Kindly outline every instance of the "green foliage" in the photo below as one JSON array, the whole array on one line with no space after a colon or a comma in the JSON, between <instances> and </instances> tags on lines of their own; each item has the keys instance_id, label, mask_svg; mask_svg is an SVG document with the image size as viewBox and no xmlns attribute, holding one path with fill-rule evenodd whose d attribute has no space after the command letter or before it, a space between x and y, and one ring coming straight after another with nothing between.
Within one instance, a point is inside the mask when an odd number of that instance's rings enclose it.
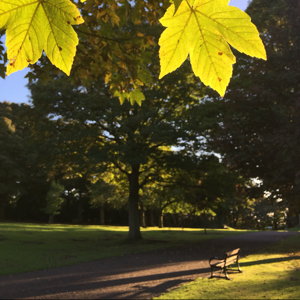
<instances>
[{"instance_id":1,"label":"green foliage","mask_svg":"<svg viewBox=\"0 0 300 300\"><path fill-rule=\"evenodd\" d=\"M187 172L181 171L177 176L177 184L183 188L184 188L185 197L189 203L193 205L198 211L203 211L214 210L216 204L223 201L227 198L234 196L236 185L241 181L238 175L234 172L230 172L219 160L215 155L203 155L193 170Z\"/></svg>"},{"instance_id":2,"label":"green foliage","mask_svg":"<svg viewBox=\"0 0 300 300\"><path fill-rule=\"evenodd\" d=\"M46 216L41 210L45 205L44 201L47 192L49 188L49 184L46 179L45 168L43 168L41 163L44 153L41 147L42 141L37 140L36 131L38 126L43 123L43 117L39 115L39 125L35 122L36 118L32 108L27 104L18 104L6 102L0 103L0 119L6 122L0 122L0 161L1 166L0 178L1 186L0 190L2 193L0 204L1 217L7 219L18 218L19 220L34 219L37 221L44 221Z\"/></svg>"},{"instance_id":3,"label":"green foliage","mask_svg":"<svg viewBox=\"0 0 300 300\"><path fill-rule=\"evenodd\" d=\"M7 75L27 67L29 63L32 64L36 63L44 51L52 63L69 75L78 42L77 36L71 25L81 24L83 21L77 7L68 0L47 0L43 1L35 0L15 0L9 2L2 0L0 2L0 29L6 28L6 38L7 54L9 61L7 68Z\"/></svg>"},{"instance_id":4,"label":"green foliage","mask_svg":"<svg viewBox=\"0 0 300 300\"><path fill-rule=\"evenodd\" d=\"M61 193L64 189L64 187L58 183L57 183L54 181L52 181L48 192L45 199L47 204L45 208L44 207L44 212L50 215L56 215L60 213L61 206L64 200L64 199L60 197L61 195Z\"/></svg>"},{"instance_id":5,"label":"green foliage","mask_svg":"<svg viewBox=\"0 0 300 300\"><path fill-rule=\"evenodd\" d=\"M118 209L126 205L128 198L128 189L125 181L123 177L121 180L118 178L112 178L112 176L105 176L105 174L101 174L99 179L95 183L91 185L90 189L90 193L91 197L90 203L92 207L99 207L103 206L107 204L111 207Z\"/></svg>"},{"instance_id":6,"label":"green foliage","mask_svg":"<svg viewBox=\"0 0 300 300\"><path fill-rule=\"evenodd\" d=\"M16 129L12 121L12 110L9 103L5 102L0 104L0 166L1 164L0 173L0 219L5 218L5 207L8 203L13 201L17 196L20 192L20 183L24 178L24 164L22 164L24 158L22 154L24 149L23 139L16 133Z\"/></svg>"},{"instance_id":7,"label":"green foliage","mask_svg":"<svg viewBox=\"0 0 300 300\"><path fill-rule=\"evenodd\" d=\"M300 212L299 191L300 176L298 165L300 165L299 155L300 147L300 108L299 103L300 61L297 54L300 50L300 40L299 36L300 28L300 1L286 0L267 1L253 0L247 10L253 21L257 26L266 47L268 58L266 62L253 59L237 53L238 60L234 72L234 78L231 83L224 99L213 96L215 105L220 105L218 114L220 123L219 130L215 131L214 142L215 151L222 154L224 162L240 172L245 178L260 178L263 182L262 191L267 190L272 193L272 197L289 199L289 204L293 207L291 211ZM212 105L212 98L208 105Z\"/></svg>"}]
</instances>

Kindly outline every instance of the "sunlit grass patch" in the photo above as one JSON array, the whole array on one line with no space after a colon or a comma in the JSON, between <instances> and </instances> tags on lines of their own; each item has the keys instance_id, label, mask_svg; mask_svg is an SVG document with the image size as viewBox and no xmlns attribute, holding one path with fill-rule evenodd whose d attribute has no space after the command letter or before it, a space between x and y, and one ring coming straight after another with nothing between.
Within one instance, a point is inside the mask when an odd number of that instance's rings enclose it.
<instances>
[{"instance_id":1,"label":"sunlit grass patch","mask_svg":"<svg viewBox=\"0 0 300 300\"><path fill-rule=\"evenodd\" d=\"M240 260L240 263L243 273L235 273L229 274L231 281L216 278L210 279L205 279L199 278L195 281L184 285L155 299L300 299L300 233L269 247L258 254L252 255Z\"/></svg>"},{"instance_id":2,"label":"sunlit grass patch","mask_svg":"<svg viewBox=\"0 0 300 300\"><path fill-rule=\"evenodd\" d=\"M135 253L158 249L159 248L170 247L193 242L243 233L248 231L209 229L205 236L203 229L173 228L148 228L142 229L143 240L132 243L125 242L128 234L128 227L116 226L97 226L33 224L27 223L0 223L0 274L4 275L51 268L83 262L97 260L109 257L118 256L131 253Z\"/></svg>"}]
</instances>

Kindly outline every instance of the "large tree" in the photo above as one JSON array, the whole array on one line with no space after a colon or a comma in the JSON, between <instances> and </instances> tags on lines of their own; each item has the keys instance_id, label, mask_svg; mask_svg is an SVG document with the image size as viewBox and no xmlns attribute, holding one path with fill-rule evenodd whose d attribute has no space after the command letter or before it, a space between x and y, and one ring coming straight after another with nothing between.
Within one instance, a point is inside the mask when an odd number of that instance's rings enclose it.
<instances>
[{"instance_id":1,"label":"large tree","mask_svg":"<svg viewBox=\"0 0 300 300\"><path fill-rule=\"evenodd\" d=\"M276 198L286 197L300 209L299 204L300 174L299 170L300 160L300 61L299 55L300 51L300 2L296 0L253 0L248 7L247 11L258 28L266 46L268 60L264 62L248 58L243 55L238 55L238 61L234 73L234 79L230 85L225 98L221 100L214 96L215 102L219 107L220 129L216 134L214 141L217 151L223 154L225 162L231 167L241 172L247 177L259 177L263 182L263 189L271 191Z\"/></svg>"},{"instance_id":2,"label":"large tree","mask_svg":"<svg viewBox=\"0 0 300 300\"><path fill-rule=\"evenodd\" d=\"M129 239L141 239L139 223L139 190L150 182L162 180L161 173L172 168L194 168L194 160L197 160L196 151L207 150L204 137L209 129L210 110L202 110L202 104L200 100L203 95L201 85L192 79L188 72L176 72L157 83L158 67L154 64L148 66L154 80L150 87L146 87L142 90L146 98L142 106L131 104L127 102L121 105L118 98L113 97L104 82L98 81L87 87L71 84L64 78L58 77L47 85L36 83L29 85L32 95L32 102L35 108L45 115L52 116L58 134L52 135L61 149L67 149L66 145L74 145L75 148L69 147L71 152L80 152L83 158L93 170L95 174L102 171L97 170L97 166L112 168L116 168L127 177L129 188L128 208L129 212Z\"/></svg>"}]
</instances>

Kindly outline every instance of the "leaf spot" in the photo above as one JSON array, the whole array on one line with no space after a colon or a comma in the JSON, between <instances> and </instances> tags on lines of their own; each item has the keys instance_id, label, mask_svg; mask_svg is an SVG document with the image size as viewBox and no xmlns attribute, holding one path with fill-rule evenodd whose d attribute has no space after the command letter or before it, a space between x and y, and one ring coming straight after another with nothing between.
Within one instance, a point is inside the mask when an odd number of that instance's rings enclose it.
<instances>
[{"instance_id":1,"label":"leaf spot","mask_svg":"<svg viewBox=\"0 0 300 300\"><path fill-rule=\"evenodd\" d=\"M15 63L16 57L15 55L12 60L9 64L10 66L15 67Z\"/></svg>"},{"instance_id":2,"label":"leaf spot","mask_svg":"<svg viewBox=\"0 0 300 300\"><path fill-rule=\"evenodd\" d=\"M71 24L70 21L66 21L68 22L66 23L70 25Z\"/></svg>"},{"instance_id":3,"label":"leaf spot","mask_svg":"<svg viewBox=\"0 0 300 300\"><path fill-rule=\"evenodd\" d=\"M58 45L59 51L62 51L62 48L59 46Z\"/></svg>"},{"instance_id":4,"label":"leaf spot","mask_svg":"<svg viewBox=\"0 0 300 300\"><path fill-rule=\"evenodd\" d=\"M31 62L31 59L27 58L26 60L27 62Z\"/></svg>"},{"instance_id":5,"label":"leaf spot","mask_svg":"<svg viewBox=\"0 0 300 300\"><path fill-rule=\"evenodd\" d=\"M76 17L73 17L74 21L76 21L82 17L80 15Z\"/></svg>"},{"instance_id":6,"label":"leaf spot","mask_svg":"<svg viewBox=\"0 0 300 300\"><path fill-rule=\"evenodd\" d=\"M218 77L219 82L223 81L222 80L222 79Z\"/></svg>"},{"instance_id":7,"label":"leaf spot","mask_svg":"<svg viewBox=\"0 0 300 300\"><path fill-rule=\"evenodd\" d=\"M218 55L223 55L223 53L221 52L219 52Z\"/></svg>"}]
</instances>

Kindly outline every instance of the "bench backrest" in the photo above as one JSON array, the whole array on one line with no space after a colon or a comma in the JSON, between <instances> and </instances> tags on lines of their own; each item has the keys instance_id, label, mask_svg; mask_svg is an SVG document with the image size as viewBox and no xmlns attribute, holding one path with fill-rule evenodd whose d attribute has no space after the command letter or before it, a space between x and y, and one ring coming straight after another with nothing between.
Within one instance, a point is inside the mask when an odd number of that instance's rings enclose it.
<instances>
[{"instance_id":1,"label":"bench backrest","mask_svg":"<svg viewBox=\"0 0 300 300\"><path fill-rule=\"evenodd\" d=\"M238 248L236 249L225 253L225 255L228 257L233 256L239 254L240 250L240 248Z\"/></svg>"},{"instance_id":2,"label":"bench backrest","mask_svg":"<svg viewBox=\"0 0 300 300\"><path fill-rule=\"evenodd\" d=\"M239 256L240 250L240 248L238 248L236 249L225 253L224 257L226 264L229 263L231 263L237 261Z\"/></svg>"}]
</instances>

